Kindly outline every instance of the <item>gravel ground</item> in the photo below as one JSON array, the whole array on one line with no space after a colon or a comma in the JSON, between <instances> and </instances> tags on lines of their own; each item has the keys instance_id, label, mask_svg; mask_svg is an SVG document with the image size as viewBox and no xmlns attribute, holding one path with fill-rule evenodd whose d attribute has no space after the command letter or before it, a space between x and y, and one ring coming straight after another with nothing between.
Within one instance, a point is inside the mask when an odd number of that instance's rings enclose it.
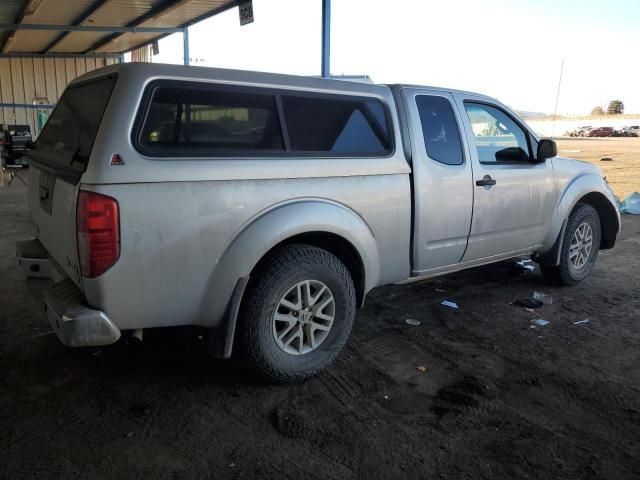
<instances>
[{"instance_id":1,"label":"gravel ground","mask_svg":"<svg viewBox=\"0 0 640 480\"><path fill-rule=\"evenodd\" d=\"M349 344L331 369L300 385L264 385L248 379L237 364L209 359L195 329L148 330L140 349L119 345L100 349L65 349L52 334L35 301L37 285L27 286L14 260L14 242L31 234L24 187L15 183L0 192L0 479L100 478L153 479L228 478L374 479L379 478L482 478L625 479L640 478L640 217L623 216L623 232L614 250L602 252L591 278L573 288L547 286L538 271L523 275L511 261L411 285L383 287L372 292L358 318ZM553 296L553 303L531 312L511 304L515 299L530 298L535 290ZM548 319L548 326L531 328L531 319ZM439 305L444 298L459 304L458 310ZM418 327L405 324L406 318L422 321Z\"/></svg>"}]
</instances>

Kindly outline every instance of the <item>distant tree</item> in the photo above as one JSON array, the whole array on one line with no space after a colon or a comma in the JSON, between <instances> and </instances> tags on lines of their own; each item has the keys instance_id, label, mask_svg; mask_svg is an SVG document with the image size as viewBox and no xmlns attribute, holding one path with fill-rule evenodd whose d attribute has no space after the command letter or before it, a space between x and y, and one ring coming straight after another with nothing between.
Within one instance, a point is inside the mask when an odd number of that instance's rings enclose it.
<instances>
[{"instance_id":1,"label":"distant tree","mask_svg":"<svg viewBox=\"0 0 640 480\"><path fill-rule=\"evenodd\" d=\"M618 100L612 100L611 102L610 100L607 110L607 114L611 115L620 114L624 113L624 105L622 101Z\"/></svg>"},{"instance_id":2,"label":"distant tree","mask_svg":"<svg viewBox=\"0 0 640 480\"><path fill-rule=\"evenodd\" d=\"M593 116L604 115L605 113L602 107L601 106L597 106L592 109L590 114Z\"/></svg>"}]
</instances>

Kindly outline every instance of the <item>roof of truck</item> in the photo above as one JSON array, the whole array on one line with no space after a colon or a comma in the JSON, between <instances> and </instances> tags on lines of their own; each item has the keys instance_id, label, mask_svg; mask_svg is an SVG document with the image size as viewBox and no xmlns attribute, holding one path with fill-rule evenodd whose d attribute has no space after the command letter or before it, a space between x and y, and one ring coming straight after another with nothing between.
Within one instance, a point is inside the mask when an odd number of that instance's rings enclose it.
<instances>
[{"instance_id":1,"label":"roof of truck","mask_svg":"<svg viewBox=\"0 0 640 480\"><path fill-rule=\"evenodd\" d=\"M253 71L167 64L139 63L123 63L106 67L89 72L75 79L73 83L78 82L112 73L129 77L135 77L139 80L145 82L150 79L162 78L199 80L208 81L221 81L230 83L260 85L267 87L279 88L294 87L321 91L332 90L338 91L366 93L377 95L385 95L389 90L387 86L349 80L328 79L317 77L312 77Z\"/></svg>"},{"instance_id":2,"label":"roof of truck","mask_svg":"<svg viewBox=\"0 0 640 480\"><path fill-rule=\"evenodd\" d=\"M496 100L480 93L443 87L409 84L379 84L368 82L353 81L353 79L326 78L254 71L169 64L137 63L129 63L117 64L90 72L77 78L74 82L106 74L111 72L118 73L134 72L141 77L162 77L189 78L205 80L222 80L243 83L301 87L306 88L345 90L356 90L373 93L382 88L417 88L435 91L465 94L484 97L491 100Z\"/></svg>"}]
</instances>

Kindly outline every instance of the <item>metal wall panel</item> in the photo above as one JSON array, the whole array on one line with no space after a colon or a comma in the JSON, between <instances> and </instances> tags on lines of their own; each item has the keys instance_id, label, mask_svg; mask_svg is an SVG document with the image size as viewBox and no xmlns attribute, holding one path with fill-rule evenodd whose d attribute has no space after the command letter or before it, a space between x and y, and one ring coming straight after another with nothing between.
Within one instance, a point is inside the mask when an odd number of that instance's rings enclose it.
<instances>
[{"instance_id":1,"label":"metal wall panel","mask_svg":"<svg viewBox=\"0 0 640 480\"><path fill-rule=\"evenodd\" d=\"M13 92L11 75L10 62L9 58L0 58L0 93L3 103L13 103ZM9 121L13 116L13 109L7 108L2 108L2 123L10 123Z\"/></svg>"},{"instance_id":2,"label":"metal wall panel","mask_svg":"<svg viewBox=\"0 0 640 480\"><path fill-rule=\"evenodd\" d=\"M118 58L87 58L83 57L63 58L0 58L0 104L27 104L32 105L36 99L45 99L51 104L55 104L69 82L83 73L118 62ZM37 109L31 108L9 106L0 108L0 123L17 124L29 124L34 135L38 134L37 125Z\"/></svg>"},{"instance_id":3,"label":"metal wall panel","mask_svg":"<svg viewBox=\"0 0 640 480\"><path fill-rule=\"evenodd\" d=\"M13 57L10 61L13 93L15 103L26 103L24 92L24 87L22 75L22 67L20 58L15 59ZM25 124L27 121L27 115L25 109L21 108L17 108L15 111L16 124Z\"/></svg>"}]
</instances>

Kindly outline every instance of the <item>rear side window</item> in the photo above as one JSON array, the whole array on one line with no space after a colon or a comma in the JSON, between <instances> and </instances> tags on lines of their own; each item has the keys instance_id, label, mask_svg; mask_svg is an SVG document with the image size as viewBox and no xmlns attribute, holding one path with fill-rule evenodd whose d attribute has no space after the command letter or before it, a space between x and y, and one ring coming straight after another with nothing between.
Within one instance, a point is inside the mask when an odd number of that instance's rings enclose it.
<instances>
[{"instance_id":1,"label":"rear side window","mask_svg":"<svg viewBox=\"0 0 640 480\"><path fill-rule=\"evenodd\" d=\"M250 92L238 91L222 87L182 85L172 81L172 85L155 86L152 91L146 115L139 131L138 144L144 154L155 156L195 156L229 152L268 151L284 151L283 138L274 95Z\"/></svg>"},{"instance_id":2,"label":"rear side window","mask_svg":"<svg viewBox=\"0 0 640 480\"><path fill-rule=\"evenodd\" d=\"M463 154L459 130L451 104L446 98L439 96L420 95L415 98L420 118L427 156L438 162L449 165L461 165L463 161Z\"/></svg>"},{"instance_id":3,"label":"rear side window","mask_svg":"<svg viewBox=\"0 0 640 480\"><path fill-rule=\"evenodd\" d=\"M98 130L116 80L116 76L109 76L90 81L72 85L65 90L55 109L38 138L34 149L30 152L29 156L52 167L77 173L81 173L85 171Z\"/></svg>"},{"instance_id":4,"label":"rear side window","mask_svg":"<svg viewBox=\"0 0 640 480\"><path fill-rule=\"evenodd\" d=\"M387 155L392 151L385 108L382 103L376 99L332 96L315 97L311 96L283 95L282 101L291 147L294 152L304 152L337 155Z\"/></svg>"}]
</instances>

